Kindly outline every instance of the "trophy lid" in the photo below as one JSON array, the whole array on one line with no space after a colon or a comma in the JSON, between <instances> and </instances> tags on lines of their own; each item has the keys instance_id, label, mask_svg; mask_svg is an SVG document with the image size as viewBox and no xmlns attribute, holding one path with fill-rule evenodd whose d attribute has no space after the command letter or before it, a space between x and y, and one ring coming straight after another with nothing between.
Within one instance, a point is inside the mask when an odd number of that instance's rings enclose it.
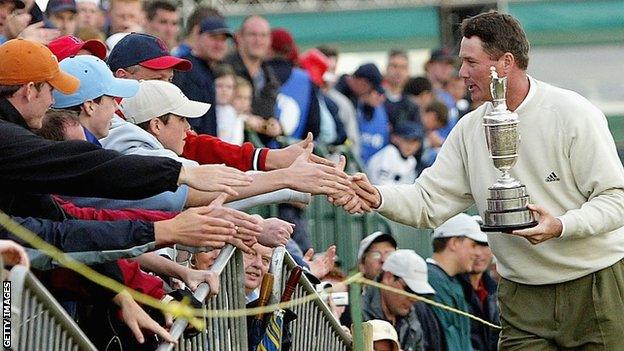
<instances>
[{"instance_id":1,"label":"trophy lid","mask_svg":"<svg viewBox=\"0 0 624 351\"><path fill-rule=\"evenodd\" d=\"M491 77L490 90L492 97L493 101L493 105L496 110L507 110L506 101L507 77L499 77L495 67L491 65L490 69L491 73Z\"/></svg>"}]
</instances>

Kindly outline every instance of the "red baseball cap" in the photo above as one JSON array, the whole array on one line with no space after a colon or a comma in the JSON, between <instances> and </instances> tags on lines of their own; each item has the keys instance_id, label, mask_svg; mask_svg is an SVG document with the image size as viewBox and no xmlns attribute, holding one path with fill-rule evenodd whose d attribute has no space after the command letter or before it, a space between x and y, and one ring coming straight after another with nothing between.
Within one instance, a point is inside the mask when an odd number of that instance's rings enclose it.
<instances>
[{"instance_id":1,"label":"red baseball cap","mask_svg":"<svg viewBox=\"0 0 624 351\"><path fill-rule=\"evenodd\" d=\"M318 86L323 86L323 76L327 70L329 66L329 61L327 57L320 51L316 49L311 49L301 55L299 63L302 68L307 71L310 76L311 80Z\"/></svg>"},{"instance_id":2,"label":"red baseball cap","mask_svg":"<svg viewBox=\"0 0 624 351\"><path fill-rule=\"evenodd\" d=\"M283 28L276 28L271 31L271 46L274 51L280 53L285 54L288 60L294 63L298 60L298 49L291 33L287 30Z\"/></svg>"},{"instance_id":3,"label":"red baseball cap","mask_svg":"<svg viewBox=\"0 0 624 351\"><path fill-rule=\"evenodd\" d=\"M68 57L77 55L80 50L87 50L93 55L105 61L107 50L104 43L95 39L84 41L72 35L68 35L57 38L48 44L48 47L57 58L59 62Z\"/></svg>"}]
</instances>

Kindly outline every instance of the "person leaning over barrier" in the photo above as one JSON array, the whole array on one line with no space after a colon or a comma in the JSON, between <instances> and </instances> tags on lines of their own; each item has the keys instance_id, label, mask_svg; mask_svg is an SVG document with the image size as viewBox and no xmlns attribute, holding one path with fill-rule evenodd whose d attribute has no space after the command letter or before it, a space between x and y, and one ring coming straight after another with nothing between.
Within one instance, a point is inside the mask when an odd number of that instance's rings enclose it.
<instances>
[{"instance_id":1,"label":"person leaning over barrier","mask_svg":"<svg viewBox=\"0 0 624 351\"><path fill-rule=\"evenodd\" d=\"M95 251L135 247L145 250L155 245L166 245L176 242L199 246L222 245L209 234L234 235L234 224L216 218L209 221L202 215L207 209L193 209L172 220L155 223L133 222L110 223L106 225L84 221L66 221L56 224L49 220L61 220L65 217L52 203L49 193L130 198L138 198L173 189L183 182L209 192L222 190L235 193L230 185L245 184L251 180L244 174L223 166L184 167L179 163L170 159L132 156L122 156L115 152L103 150L84 142L51 142L34 135L29 129L39 129L44 112L53 104L52 92L55 88L70 95L78 88L78 80L60 70L52 53L41 44L16 38L0 46L0 164L0 209L14 216L46 218L41 220L33 218L17 219L45 239L58 245L66 251ZM3 238L11 235L2 230Z\"/></svg>"},{"instance_id":2,"label":"person leaning over barrier","mask_svg":"<svg viewBox=\"0 0 624 351\"><path fill-rule=\"evenodd\" d=\"M375 287L368 286L362 298L363 320L380 319L390 322L397 331L402 348L406 351L412 351L423 350L424 337L422 328L413 305L415 300L405 296ZM382 284L414 294L426 295L436 293L427 281L427 266L424 260L413 251L401 249L396 251L389 255L382 267L382 271L376 280Z\"/></svg>"},{"instance_id":3,"label":"person leaning over barrier","mask_svg":"<svg viewBox=\"0 0 624 351\"><path fill-rule=\"evenodd\" d=\"M533 202L529 208L538 219L538 226L505 234L488 234L489 244L496 258L501 279L498 290L502 327L499 345L500 350L576 348L624 349L624 317L620 291L624 290L624 179L624 171L604 114L590 102L575 92L555 87L527 75L529 44L520 23L510 15L489 11L467 19L462 24L463 36L459 55L463 63L459 72L469 88L472 100L487 102L461 119L446 140L435 163L420 176L413 185L372 187L364 180L356 182L367 190L360 190L360 195L382 214L396 221L419 227L434 227L475 203L482 215L487 208L486 196L497 175L488 154L482 123L486 111L491 108L490 67L494 66L501 77L508 77L506 107L519 115L519 133L522 137L518 162L513 169L513 176L528 188Z\"/></svg>"},{"instance_id":4,"label":"person leaning over barrier","mask_svg":"<svg viewBox=\"0 0 624 351\"><path fill-rule=\"evenodd\" d=\"M267 171L289 167L313 140L311 135L301 142L282 149L255 148L249 141L241 146L226 143L214 136L203 134L188 133L182 156L196 161L202 164L222 163L243 171L254 170ZM188 71L191 66L191 62L170 55L166 48L159 44L158 38L145 34L131 33L124 38L111 52L107 60L108 65L116 77L140 80L157 80L170 81L176 71ZM336 164L315 155L311 155L311 162L334 166ZM118 116L113 119L113 128L118 123L123 122L123 116Z\"/></svg>"}]
</instances>

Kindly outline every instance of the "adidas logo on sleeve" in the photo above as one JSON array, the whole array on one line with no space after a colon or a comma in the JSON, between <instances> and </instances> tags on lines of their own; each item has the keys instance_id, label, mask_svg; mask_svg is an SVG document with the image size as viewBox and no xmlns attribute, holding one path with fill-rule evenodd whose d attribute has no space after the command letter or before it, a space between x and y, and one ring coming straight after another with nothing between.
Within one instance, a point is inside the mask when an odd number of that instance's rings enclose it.
<instances>
[{"instance_id":1,"label":"adidas logo on sleeve","mask_svg":"<svg viewBox=\"0 0 624 351\"><path fill-rule=\"evenodd\" d=\"M555 172L551 172L545 179L545 182L551 182L560 181L560 179L556 174Z\"/></svg>"}]
</instances>

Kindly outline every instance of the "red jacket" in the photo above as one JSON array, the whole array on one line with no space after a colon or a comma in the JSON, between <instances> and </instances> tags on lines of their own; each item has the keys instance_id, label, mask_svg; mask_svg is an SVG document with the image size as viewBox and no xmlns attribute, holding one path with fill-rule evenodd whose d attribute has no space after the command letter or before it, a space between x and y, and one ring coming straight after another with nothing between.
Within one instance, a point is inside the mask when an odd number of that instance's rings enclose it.
<instances>
[{"instance_id":1,"label":"red jacket","mask_svg":"<svg viewBox=\"0 0 624 351\"><path fill-rule=\"evenodd\" d=\"M178 213L172 212L138 209L130 209L118 210L87 208L79 207L70 202L66 201L54 196L55 201L61 206L66 213L78 219L93 220L139 220L158 221L173 218ZM149 295L160 300L164 295L163 282L159 277L151 275L141 270L138 263L124 259L118 259L117 264L123 278L124 285ZM73 280L67 277L61 281L57 281L57 285L68 286L73 285L66 279ZM55 279L60 279L55 274Z\"/></svg>"},{"instance_id":2,"label":"red jacket","mask_svg":"<svg viewBox=\"0 0 624 351\"><path fill-rule=\"evenodd\" d=\"M196 161L201 164L216 164L223 163L231 167L236 168L242 171L255 170L265 170L266 159L269 149L265 148L255 148L252 143L247 142L240 146L225 142L218 138L213 136L204 134L198 135L193 132L188 132L183 152L182 157Z\"/></svg>"}]
</instances>

